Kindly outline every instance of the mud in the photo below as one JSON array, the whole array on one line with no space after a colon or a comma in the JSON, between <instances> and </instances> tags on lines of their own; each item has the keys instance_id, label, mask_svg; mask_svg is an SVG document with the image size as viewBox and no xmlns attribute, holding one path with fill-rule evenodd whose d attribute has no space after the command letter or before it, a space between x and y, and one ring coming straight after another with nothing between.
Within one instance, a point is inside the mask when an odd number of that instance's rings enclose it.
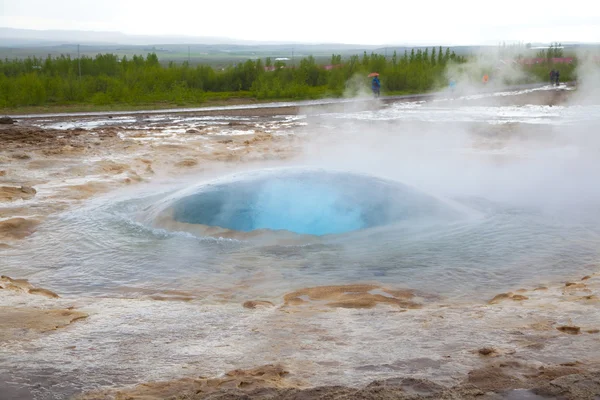
<instances>
[{"instance_id":1,"label":"mud","mask_svg":"<svg viewBox=\"0 0 600 400\"><path fill-rule=\"evenodd\" d=\"M344 285L342 286L325 286L303 289L284 295L284 302L285 306L299 306L307 304L314 306L322 302L327 307L352 308L372 308L380 304L390 305L402 308L421 308L420 304L412 301L415 296L413 292L409 291L395 290L384 288L374 285Z\"/></svg>"},{"instance_id":2,"label":"mud","mask_svg":"<svg viewBox=\"0 0 600 400\"><path fill-rule=\"evenodd\" d=\"M0 343L29 340L38 335L66 327L76 321L87 318L88 314L69 308L65 309L57 308L51 301L43 303L43 307L19 306L0 306ZM14 279L7 276L0 276L0 299L8 300L10 296L20 303L27 304L28 296L39 297L47 299L58 299L59 295L47 289L33 286L27 279Z\"/></svg>"},{"instance_id":3,"label":"mud","mask_svg":"<svg viewBox=\"0 0 600 400\"><path fill-rule=\"evenodd\" d=\"M9 240L22 239L34 233L37 227L40 223L39 220L16 217L0 221L0 240Z\"/></svg>"},{"instance_id":4,"label":"mud","mask_svg":"<svg viewBox=\"0 0 600 400\"><path fill-rule=\"evenodd\" d=\"M0 343L10 340L18 340L31 339L31 334L36 333L41 334L63 328L78 320L87 318L87 314L79 311L63 309L42 309L22 307L17 308L0 306Z\"/></svg>"},{"instance_id":5,"label":"mud","mask_svg":"<svg viewBox=\"0 0 600 400\"><path fill-rule=\"evenodd\" d=\"M554 398L594 400L600 391L600 370L587 371L585 366L567 366L557 365L542 367L516 362L494 362L484 367L470 371L466 379L457 385L448 388L428 380L403 377L374 381L363 387L324 386L308 388L304 387L301 382L294 382L293 375L280 366L268 365L245 371L241 370L231 371L221 378L189 378L171 381L142 384L130 389L92 392L76 398L81 400L136 399L150 400L167 398L224 400L229 399L263 400L280 399L286 400L331 399L341 400L352 399L376 400L461 399L495 400L525 398L525 394L538 395L544 398ZM518 393L519 397L508 397Z\"/></svg>"}]
</instances>

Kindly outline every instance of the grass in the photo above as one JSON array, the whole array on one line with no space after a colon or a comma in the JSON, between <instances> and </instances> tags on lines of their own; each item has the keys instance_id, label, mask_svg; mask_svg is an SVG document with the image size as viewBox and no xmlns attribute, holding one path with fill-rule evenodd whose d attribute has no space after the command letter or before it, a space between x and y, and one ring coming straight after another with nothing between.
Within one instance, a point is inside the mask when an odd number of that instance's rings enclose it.
<instances>
[{"instance_id":1,"label":"grass","mask_svg":"<svg viewBox=\"0 0 600 400\"><path fill-rule=\"evenodd\" d=\"M50 114L59 113L90 112L132 111L151 110L166 110L178 108L196 108L254 104L260 104L285 101L294 101L294 99L285 98L279 99L264 99L258 100L253 97L243 96L232 96L230 97L220 97L210 98L201 103L183 103L163 102L130 104L126 103L116 103L108 105L80 104L64 104L58 105L28 106L0 109L0 115Z\"/></svg>"}]
</instances>

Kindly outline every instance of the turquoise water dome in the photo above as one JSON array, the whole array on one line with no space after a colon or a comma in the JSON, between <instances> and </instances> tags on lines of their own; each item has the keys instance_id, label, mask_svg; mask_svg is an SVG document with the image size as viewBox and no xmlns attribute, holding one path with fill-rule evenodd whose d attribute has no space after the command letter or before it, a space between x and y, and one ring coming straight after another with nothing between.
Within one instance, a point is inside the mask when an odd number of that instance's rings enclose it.
<instances>
[{"instance_id":1,"label":"turquoise water dome","mask_svg":"<svg viewBox=\"0 0 600 400\"><path fill-rule=\"evenodd\" d=\"M400 183L352 173L315 170L284 170L238 176L225 182L204 184L195 193L176 200L172 206L174 221L218 227L244 232L266 229L271 230L284 230L300 234L319 235L339 234L388 224L395 221L419 218L456 218L459 213L449 205L435 198Z\"/></svg>"}]
</instances>

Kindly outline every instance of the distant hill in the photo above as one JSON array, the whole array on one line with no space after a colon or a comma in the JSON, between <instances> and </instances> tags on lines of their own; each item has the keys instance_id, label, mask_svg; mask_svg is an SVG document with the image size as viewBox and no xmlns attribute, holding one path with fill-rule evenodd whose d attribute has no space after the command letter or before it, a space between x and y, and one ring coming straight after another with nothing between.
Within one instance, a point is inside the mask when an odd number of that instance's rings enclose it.
<instances>
[{"instance_id":1,"label":"distant hill","mask_svg":"<svg viewBox=\"0 0 600 400\"><path fill-rule=\"evenodd\" d=\"M180 62L188 61L194 64L202 63L217 66L223 66L233 63L243 62L248 59L286 57L293 61L311 55L319 61L326 64L333 54L339 54L345 57L352 55L373 52L390 56L396 51L399 56L403 55L405 50L430 48L434 46L404 44L371 46L367 45L328 43L307 43L267 41L260 42L220 37L130 35L119 32L56 30L39 30L4 28L0 27L0 58L19 58L69 55L73 57L79 54L93 57L101 53L109 53L121 56L145 55L152 52L157 54L161 62ZM450 46L457 55L479 54L486 51L494 50L495 46ZM598 44L563 43L566 48L598 47ZM531 47L548 46L549 43L532 43Z\"/></svg>"},{"instance_id":2,"label":"distant hill","mask_svg":"<svg viewBox=\"0 0 600 400\"><path fill-rule=\"evenodd\" d=\"M174 45L178 44L193 45L210 45L275 46L289 46L293 45L310 47L347 48L373 48L377 46L354 45L350 44L286 42L274 41L255 41L236 39L224 37L208 37L173 35L131 35L118 32L88 31L62 30L39 30L6 28L0 27L0 47L18 47L31 46L35 47L47 45L72 44L115 45Z\"/></svg>"}]
</instances>

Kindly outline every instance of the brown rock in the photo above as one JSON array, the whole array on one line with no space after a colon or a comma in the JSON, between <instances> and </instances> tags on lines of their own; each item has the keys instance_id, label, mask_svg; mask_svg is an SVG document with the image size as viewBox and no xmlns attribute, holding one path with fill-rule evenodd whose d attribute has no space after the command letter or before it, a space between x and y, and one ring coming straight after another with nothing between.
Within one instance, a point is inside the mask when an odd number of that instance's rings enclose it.
<instances>
[{"instance_id":1,"label":"brown rock","mask_svg":"<svg viewBox=\"0 0 600 400\"><path fill-rule=\"evenodd\" d=\"M497 295L488 302L488 304L496 304L504 300L509 299L511 298L513 294L511 293L502 293Z\"/></svg>"},{"instance_id":2,"label":"brown rock","mask_svg":"<svg viewBox=\"0 0 600 400\"><path fill-rule=\"evenodd\" d=\"M27 279L14 279L4 275L0 277L0 288L26 293L45 296L49 298L60 298L57 294L49 290L41 288L37 288L32 285Z\"/></svg>"},{"instance_id":3,"label":"brown rock","mask_svg":"<svg viewBox=\"0 0 600 400\"><path fill-rule=\"evenodd\" d=\"M254 301L247 301L243 303L243 307L248 309L265 308L274 307L274 305L272 302L268 301L256 300L252 300Z\"/></svg>"},{"instance_id":4,"label":"brown rock","mask_svg":"<svg viewBox=\"0 0 600 400\"><path fill-rule=\"evenodd\" d=\"M296 387L295 382L290 382L285 378L290 374L284 368L278 365L267 365L247 370L233 370L218 378L210 378L200 377L196 379L190 378L184 378L170 381L150 382L138 385L132 388L117 391L113 390L92 392L82 395L78 399L102 399L107 398L148 400L173 398L198 399L208 398L212 394L216 394L218 399L251 399L244 394L257 390L264 391Z\"/></svg>"},{"instance_id":5,"label":"brown rock","mask_svg":"<svg viewBox=\"0 0 600 400\"><path fill-rule=\"evenodd\" d=\"M421 305L413 301L414 293L404 290L399 291L391 290L376 285L358 284L352 285L324 286L300 289L284 296L285 305L289 306L310 303L301 298L306 297L311 301L324 301L326 305L330 307L347 308L372 308L379 304L384 304L397 306L403 308L420 308Z\"/></svg>"},{"instance_id":6,"label":"brown rock","mask_svg":"<svg viewBox=\"0 0 600 400\"><path fill-rule=\"evenodd\" d=\"M113 175L118 175L130 170L130 166L126 164L118 163L111 161L101 161L96 164L100 172Z\"/></svg>"},{"instance_id":7,"label":"brown rock","mask_svg":"<svg viewBox=\"0 0 600 400\"><path fill-rule=\"evenodd\" d=\"M13 124L17 121L12 118L7 116L2 116L4 117L0 117L0 124Z\"/></svg>"},{"instance_id":8,"label":"brown rock","mask_svg":"<svg viewBox=\"0 0 600 400\"><path fill-rule=\"evenodd\" d=\"M591 334L595 334L600 333L600 329L591 329L584 332L587 332L585 333Z\"/></svg>"},{"instance_id":9,"label":"brown rock","mask_svg":"<svg viewBox=\"0 0 600 400\"><path fill-rule=\"evenodd\" d=\"M565 284L565 287L569 289L574 289L587 288L586 284L585 283L581 283L569 282Z\"/></svg>"},{"instance_id":10,"label":"brown rock","mask_svg":"<svg viewBox=\"0 0 600 400\"><path fill-rule=\"evenodd\" d=\"M516 294L514 294L511 292L507 293L502 293L497 295L488 302L488 304L496 304L504 300L510 299L511 300L518 301L527 300L528 298L527 296Z\"/></svg>"},{"instance_id":11,"label":"brown rock","mask_svg":"<svg viewBox=\"0 0 600 400\"><path fill-rule=\"evenodd\" d=\"M194 300L194 298L189 296L167 296L153 295L149 297L153 300L162 301L180 301L189 302L193 300Z\"/></svg>"},{"instance_id":12,"label":"brown rock","mask_svg":"<svg viewBox=\"0 0 600 400\"><path fill-rule=\"evenodd\" d=\"M0 201L12 201L21 199L24 200L28 200L34 197L37 192L34 188L27 186L14 187L6 186L2 186L0 189Z\"/></svg>"},{"instance_id":13,"label":"brown rock","mask_svg":"<svg viewBox=\"0 0 600 400\"><path fill-rule=\"evenodd\" d=\"M39 288L33 288L28 290L28 293L33 294L42 295L51 298L58 298L61 296L59 296L55 293L47 289Z\"/></svg>"},{"instance_id":14,"label":"brown rock","mask_svg":"<svg viewBox=\"0 0 600 400\"><path fill-rule=\"evenodd\" d=\"M32 308L26 308L4 307L0 306L0 341L7 340L17 340L23 337L25 333L29 332L42 333L55 330L66 326L78 320L86 318L88 315L78 311L62 309L52 309L48 310Z\"/></svg>"},{"instance_id":15,"label":"brown rock","mask_svg":"<svg viewBox=\"0 0 600 400\"><path fill-rule=\"evenodd\" d=\"M198 161L194 159L185 159L181 161L180 161L175 164L176 167L192 167L197 165L198 163Z\"/></svg>"},{"instance_id":16,"label":"brown rock","mask_svg":"<svg viewBox=\"0 0 600 400\"><path fill-rule=\"evenodd\" d=\"M585 276L580 280L586 280L591 279L591 276Z\"/></svg>"},{"instance_id":17,"label":"brown rock","mask_svg":"<svg viewBox=\"0 0 600 400\"><path fill-rule=\"evenodd\" d=\"M497 353L497 350L491 347L489 347L479 348L478 352L480 355L487 356L493 355Z\"/></svg>"},{"instance_id":18,"label":"brown rock","mask_svg":"<svg viewBox=\"0 0 600 400\"><path fill-rule=\"evenodd\" d=\"M580 333L581 328L576 326L560 326L556 328L556 329L562 332L575 335Z\"/></svg>"},{"instance_id":19,"label":"brown rock","mask_svg":"<svg viewBox=\"0 0 600 400\"><path fill-rule=\"evenodd\" d=\"M35 232L36 228L40 222L36 220L17 217L15 218L11 218L6 220L0 221L0 239L4 238L11 239L22 239L30 235Z\"/></svg>"},{"instance_id":20,"label":"brown rock","mask_svg":"<svg viewBox=\"0 0 600 400\"><path fill-rule=\"evenodd\" d=\"M527 299L530 299L526 296L522 295L513 295L511 299L515 301L529 300Z\"/></svg>"}]
</instances>

